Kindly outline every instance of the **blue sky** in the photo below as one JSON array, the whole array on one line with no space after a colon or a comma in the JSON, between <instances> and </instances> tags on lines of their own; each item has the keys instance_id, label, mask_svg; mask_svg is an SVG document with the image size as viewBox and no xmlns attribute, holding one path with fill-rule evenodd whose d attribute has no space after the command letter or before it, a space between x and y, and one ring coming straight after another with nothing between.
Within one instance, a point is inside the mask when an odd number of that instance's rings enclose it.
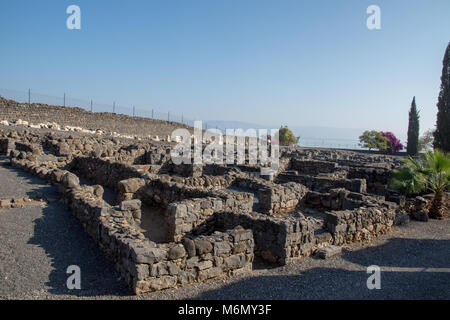
<instances>
[{"instance_id":1,"label":"blue sky","mask_svg":"<svg viewBox=\"0 0 450 320\"><path fill-rule=\"evenodd\" d=\"M32 91L60 96L63 91L74 97L108 103L114 100L119 104L134 104L137 108L183 113L187 117L199 119L237 120L274 126L281 125L373 129L392 131L401 137L406 135L409 107L414 94L421 113L421 131L434 127L443 55L450 38L450 0L340 0L310 0L214 0L70 1L48 1L0 0L0 88ZM71 3L81 7L81 30L67 30L66 25L66 9ZM381 7L381 30L366 29L366 9L371 3Z\"/></svg>"}]
</instances>

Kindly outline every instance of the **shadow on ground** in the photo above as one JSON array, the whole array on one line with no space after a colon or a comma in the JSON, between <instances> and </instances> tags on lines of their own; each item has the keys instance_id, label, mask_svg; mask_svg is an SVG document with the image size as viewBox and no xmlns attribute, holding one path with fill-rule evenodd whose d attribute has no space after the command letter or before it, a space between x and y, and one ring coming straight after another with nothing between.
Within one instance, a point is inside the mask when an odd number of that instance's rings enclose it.
<instances>
[{"instance_id":1,"label":"shadow on ground","mask_svg":"<svg viewBox=\"0 0 450 320\"><path fill-rule=\"evenodd\" d=\"M105 295L126 296L132 295L131 291L120 278L113 265L100 250L95 243L87 234L82 227L81 223L72 215L68 207L59 201L42 208L42 216L34 221L34 233L27 243L43 248L50 261L52 269L46 284L50 288L48 293L59 295L71 295L81 297L89 297ZM57 197L57 189L43 181L24 172L4 166L16 173L18 177L32 184L33 188L27 191L27 195L32 196L39 193L53 198ZM66 283L68 278L71 274L66 274L67 268L72 265L80 266L81 273L81 290L69 290Z\"/></svg>"},{"instance_id":2,"label":"shadow on ground","mask_svg":"<svg viewBox=\"0 0 450 320\"><path fill-rule=\"evenodd\" d=\"M344 250L342 257L347 261L364 266L375 265L387 267L408 268L450 268L450 239L425 239L403 238L390 238L387 242L381 245L368 247L357 251L348 251ZM450 291L450 285L448 290Z\"/></svg>"},{"instance_id":3,"label":"shadow on ground","mask_svg":"<svg viewBox=\"0 0 450 320\"><path fill-rule=\"evenodd\" d=\"M379 246L365 248L355 251L344 251L341 258L320 261L313 258L315 267L289 275L273 275L250 277L198 295L194 299L450 299L450 240L418 239L410 239L394 238ZM371 265L377 265L381 267L381 289L367 289L367 281L371 274L366 273L366 268ZM360 265L362 270L344 270L346 262L341 259ZM394 267L393 271L383 271L383 267ZM426 268L439 268L439 270L426 270ZM333 268L326 267L330 265L337 265Z\"/></svg>"},{"instance_id":4,"label":"shadow on ground","mask_svg":"<svg viewBox=\"0 0 450 320\"><path fill-rule=\"evenodd\" d=\"M55 203L43 209L43 217L35 220L34 234L28 243L42 247L51 259L51 264L53 269L49 276L49 281L45 284L50 287L49 293L53 294L57 294L81 296L92 296L111 295L124 296L132 294L121 279L110 261L103 254L92 239L86 234L78 220L72 216L67 207L61 203ZM72 265L79 266L81 273L81 290L69 290L67 287L67 279L72 274L67 274L67 268Z\"/></svg>"}]
</instances>

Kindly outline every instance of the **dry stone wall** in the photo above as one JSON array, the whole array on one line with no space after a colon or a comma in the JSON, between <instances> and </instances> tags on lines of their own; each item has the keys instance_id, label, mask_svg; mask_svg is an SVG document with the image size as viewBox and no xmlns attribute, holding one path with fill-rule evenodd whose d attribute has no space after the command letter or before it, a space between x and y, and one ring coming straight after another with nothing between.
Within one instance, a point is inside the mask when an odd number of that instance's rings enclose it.
<instances>
[{"instance_id":1,"label":"dry stone wall","mask_svg":"<svg viewBox=\"0 0 450 320\"><path fill-rule=\"evenodd\" d=\"M68 166L68 169L75 172L81 176L94 182L95 183L103 185L111 189L116 190L119 182L127 178L140 177L142 173L139 169L140 168L107 159L102 159L91 157L74 157L72 161Z\"/></svg>"},{"instance_id":2,"label":"dry stone wall","mask_svg":"<svg viewBox=\"0 0 450 320\"><path fill-rule=\"evenodd\" d=\"M331 173L338 169L338 164L335 162L326 161L312 160L302 160L293 158L291 161L290 166L290 170L297 170L299 174L316 175L322 173Z\"/></svg>"},{"instance_id":3,"label":"dry stone wall","mask_svg":"<svg viewBox=\"0 0 450 320\"><path fill-rule=\"evenodd\" d=\"M255 254L268 262L278 265L284 265L300 258L311 254L317 249L327 245L331 242L332 238L330 234L326 232L316 236L317 224L316 222L301 215L285 217L274 217L264 214L255 212L247 213L240 213L221 211L216 216L216 225L218 229L224 229L231 228L236 225L240 225L244 227L252 230L255 242Z\"/></svg>"},{"instance_id":4,"label":"dry stone wall","mask_svg":"<svg viewBox=\"0 0 450 320\"><path fill-rule=\"evenodd\" d=\"M189 199L169 204L166 210L165 216L166 228L167 232L166 237L166 241L179 241L187 234L192 233L199 234L207 234L215 230L214 219L213 214L224 210L234 212L250 212L253 206L253 194L247 193L237 193L226 191L217 191L210 194L217 197L210 197L193 199Z\"/></svg>"},{"instance_id":5,"label":"dry stone wall","mask_svg":"<svg viewBox=\"0 0 450 320\"><path fill-rule=\"evenodd\" d=\"M184 239L183 243L171 243L157 244L148 240L139 230L141 214L141 204L139 200L124 201L118 206L111 207L99 197L95 187L80 185L78 177L71 172L65 172L59 177L60 187L65 203L71 208L73 213L83 226L88 234L97 242L99 246L115 264L117 270L136 294L164 289L192 283L205 281L212 278L234 275L252 270L254 244L252 231L237 227L224 232L215 232L208 236L201 236ZM34 173L34 163L27 160L14 160L10 163L15 167ZM50 170L44 177L50 180L54 180L54 172Z\"/></svg>"},{"instance_id":6,"label":"dry stone wall","mask_svg":"<svg viewBox=\"0 0 450 320\"><path fill-rule=\"evenodd\" d=\"M327 193L323 193L312 191L308 192L305 198L305 206L312 208L322 208L325 210L345 210L349 209L351 210L365 205L378 206L386 204L384 198L379 196L370 196L359 193L351 192L343 188L338 188L336 189L332 189ZM395 206L394 202L389 205Z\"/></svg>"},{"instance_id":7,"label":"dry stone wall","mask_svg":"<svg viewBox=\"0 0 450 320\"><path fill-rule=\"evenodd\" d=\"M306 187L300 184L292 182L282 184L275 184L271 186L266 187L259 190L259 206L262 212L270 214L274 214L282 212L286 212L294 210L301 202L308 191Z\"/></svg>"},{"instance_id":8,"label":"dry stone wall","mask_svg":"<svg viewBox=\"0 0 450 320\"><path fill-rule=\"evenodd\" d=\"M332 244L337 246L356 241L368 241L389 231L398 211L412 201L399 198L396 205L385 200L395 198L394 194L376 195L377 184L386 185L395 160L377 164L382 157L369 158L367 162L361 163L367 156L337 152L294 150L284 152L280 169L274 176L275 180L260 178L258 166L236 165L176 166L168 160L169 150L166 146L87 136L70 135L26 130L0 129L0 152L10 156L12 165L60 186L62 197L89 234L112 261L127 284L137 293L159 290L202 281L215 277L230 276L251 270L254 255L273 264L282 265L311 254ZM165 239L158 243L149 240L161 238L142 233L154 231L143 230L144 218L164 211L164 216L150 216L165 224ZM102 187L119 191L116 205L107 204L103 199L110 191ZM80 184L80 178L84 178L97 185L88 186ZM148 210L149 206L159 207L154 211Z\"/></svg>"},{"instance_id":9,"label":"dry stone wall","mask_svg":"<svg viewBox=\"0 0 450 320\"><path fill-rule=\"evenodd\" d=\"M378 235L387 233L392 227L395 217L395 210L390 208L376 207L363 207L352 210L336 211L327 213L326 224L327 228L333 235L333 243L337 245L354 242L368 242Z\"/></svg>"},{"instance_id":10,"label":"dry stone wall","mask_svg":"<svg viewBox=\"0 0 450 320\"><path fill-rule=\"evenodd\" d=\"M283 173L278 176L278 182L291 181L299 183L305 185L309 189L313 191L326 192L332 189L339 188L344 188L351 191L361 193L366 193L367 189L366 182L364 179L336 179L323 177L319 177L306 175L300 175L285 173Z\"/></svg>"},{"instance_id":11,"label":"dry stone wall","mask_svg":"<svg viewBox=\"0 0 450 320\"><path fill-rule=\"evenodd\" d=\"M352 167L348 169L347 179L362 179L366 180L367 187L367 191L376 194L385 195L387 187L392 177L392 170L384 168L358 167Z\"/></svg>"}]
</instances>

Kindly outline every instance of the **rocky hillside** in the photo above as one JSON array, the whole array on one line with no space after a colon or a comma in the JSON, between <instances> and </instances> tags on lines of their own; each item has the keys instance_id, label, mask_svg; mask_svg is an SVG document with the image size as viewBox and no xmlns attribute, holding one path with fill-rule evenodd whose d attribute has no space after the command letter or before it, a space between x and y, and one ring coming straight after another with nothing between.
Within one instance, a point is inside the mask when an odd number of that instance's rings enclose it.
<instances>
[{"instance_id":1,"label":"rocky hillside","mask_svg":"<svg viewBox=\"0 0 450 320\"><path fill-rule=\"evenodd\" d=\"M156 135L163 137L171 134L174 129L181 128L187 128L191 130L189 126L174 122L129 116L125 115L109 113L93 113L80 108L54 106L34 103L30 104L26 103L20 103L13 100L8 100L0 97L0 120L6 120L10 122L20 119L33 123L38 123L55 122L62 126L78 126L86 129L93 130L101 129L104 132L115 132L128 135L136 135L146 137L150 135Z\"/></svg>"}]
</instances>

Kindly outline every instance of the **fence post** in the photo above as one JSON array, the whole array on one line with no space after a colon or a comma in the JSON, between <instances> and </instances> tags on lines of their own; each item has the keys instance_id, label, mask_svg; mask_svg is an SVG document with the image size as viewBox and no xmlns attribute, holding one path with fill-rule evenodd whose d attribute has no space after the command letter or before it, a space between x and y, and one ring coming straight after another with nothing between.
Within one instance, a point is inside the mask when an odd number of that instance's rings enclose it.
<instances>
[{"instance_id":1,"label":"fence post","mask_svg":"<svg viewBox=\"0 0 450 320\"><path fill-rule=\"evenodd\" d=\"M133 117L135 117L135 106L133 104Z\"/></svg>"},{"instance_id":2,"label":"fence post","mask_svg":"<svg viewBox=\"0 0 450 320\"><path fill-rule=\"evenodd\" d=\"M152 119L154 119L154 109L152 109Z\"/></svg>"},{"instance_id":3,"label":"fence post","mask_svg":"<svg viewBox=\"0 0 450 320\"><path fill-rule=\"evenodd\" d=\"M91 114L93 111L93 102L91 98L90 110L91 108Z\"/></svg>"}]
</instances>

